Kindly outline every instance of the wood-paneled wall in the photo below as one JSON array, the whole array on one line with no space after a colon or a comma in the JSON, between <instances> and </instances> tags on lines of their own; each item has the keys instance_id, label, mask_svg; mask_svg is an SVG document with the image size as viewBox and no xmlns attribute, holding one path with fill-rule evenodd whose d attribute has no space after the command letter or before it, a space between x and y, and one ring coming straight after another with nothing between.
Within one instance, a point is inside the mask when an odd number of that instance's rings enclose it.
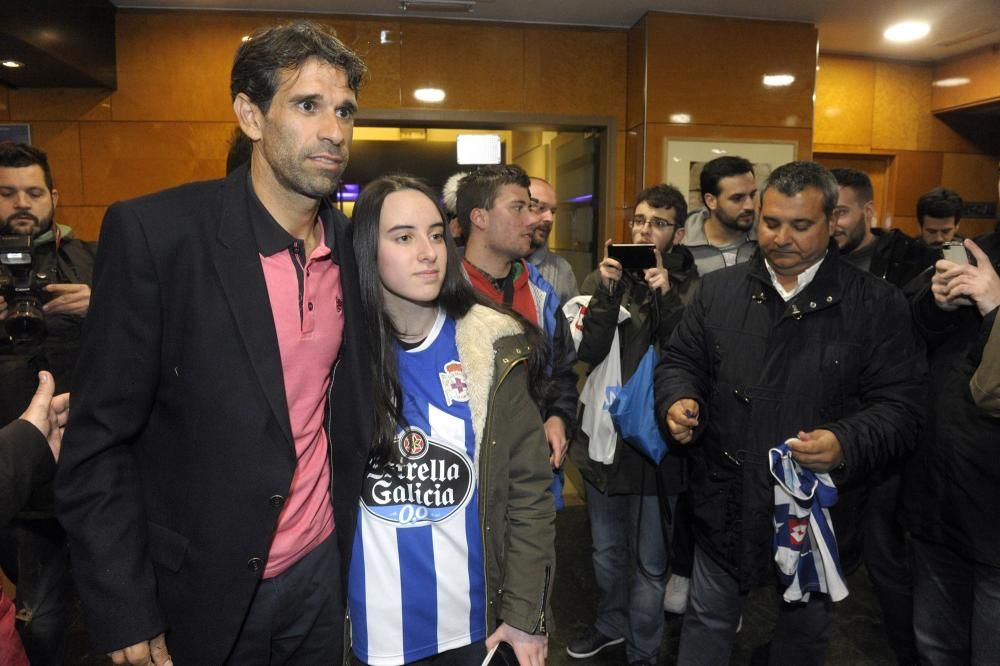
<instances>
[{"instance_id":1,"label":"wood-paneled wall","mask_svg":"<svg viewBox=\"0 0 1000 666\"><path fill-rule=\"evenodd\" d=\"M966 107L984 103L1000 101L1000 44L995 44L936 64L933 70L933 82L949 80L960 85L935 86L932 95L932 110L937 111Z\"/></svg>"},{"instance_id":2,"label":"wood-paneled wall","mask_svg":"<svg viewBox=\"0 0 1000 666\"><path fill-rule=\"evenodd\" d=\"M915 214L917 198L927 190L940 185L954 189L969 201L993 201L996 196L996 157L985 154L933 114L933 106L939 90L930 84L939 77L939 69L930 65L852 57L820 55L816 84L816 104L813 150L818 153L886 155L889 162L888 179L889 196L882 221L883 225L900 228L911 234L918 232ZM962 221L962 232L971 236L993 229L993 220L970 220Z\"/></svg>"},{"instance_id":3,"label":"wood-paneled wall","mask_svg":"<svg viewBox=\"0 0 1000 666\"><path fill-rule=\"evenodd\" d=\"M228 91L230 66L242 36L261 26L291 17L247 14L122 11L117 16L118 90L110 91L52 89L10 90L0 87L0 121L31 122L34 143L49 152L56 187L60 190L59 220L74 227L79 237L96 239L105 208L110 203L193 180L220 177L224 172L228 138L235 125ZM437 109L449 110L611 116L618 123L621 162L624 154L626 39L624 30L548 27L528 25L418 21L361 17L308 17L334 26L341 38L363 56L371 73L358 98L363 109L426 109L430 119ZM438 87L447 91L444 103L431 105L414 100L413 91L420 87ZM616 184L616 198L624 197L623 181ZM615 172L623 180L623 168Z\"/></svg>"},{"instance_id":4,"label":"wood-paneled wall","mask_svg":"<svg viewBox=\"0 0 1000 666\"><path fill-rule=\"evenodd\" d=\"M817 32L811 24L748 20L650 12L629 33L628 58L628 132L626 147L627 206L642 187L665 181L666 171L662 162L664 141L673 138L695 138L758 141L795 141L798 159L810 159L812 153L813 95L815 77ZM763 75L775 73L791 74L796 79L787 87L764 87ZM620 212L619 239L627 234L625 224L628 208ZM687 116L688 122L675 122L678 115Z\"/></svg>"}]
</instances>

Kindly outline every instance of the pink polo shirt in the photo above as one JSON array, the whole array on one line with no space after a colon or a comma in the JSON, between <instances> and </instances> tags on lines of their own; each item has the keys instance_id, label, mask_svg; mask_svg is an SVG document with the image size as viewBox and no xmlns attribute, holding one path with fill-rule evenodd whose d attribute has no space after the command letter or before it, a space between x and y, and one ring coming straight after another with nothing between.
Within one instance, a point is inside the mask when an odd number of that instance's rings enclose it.
<instances>
[{"instance_id":1,"label":"pink polo shirt","mask_svg":"<svg viewBox=\"0 0 1000 666\"><path fill-rule=\"evenodd\" d=\"M269 256L260 255L278 339L289 416L297 460L297 466L277 524L263 576L270 579L286 570L333 533L334 523L330 491L331 484L328 439L323 425L331 371L340 349L344 323L340 271L327 244L322 222L318 219L316 224L321 234L319 243L308 258L304 257L304 244L296 239L292 245Z\"/></svg>"}]
</instances>

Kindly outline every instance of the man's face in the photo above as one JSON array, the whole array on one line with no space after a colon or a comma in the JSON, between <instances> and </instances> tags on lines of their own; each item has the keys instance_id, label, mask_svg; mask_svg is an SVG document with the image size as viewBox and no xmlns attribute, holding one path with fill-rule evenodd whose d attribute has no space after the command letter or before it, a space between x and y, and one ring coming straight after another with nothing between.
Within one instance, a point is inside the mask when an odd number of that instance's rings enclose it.
<instances>
[{"instance_id":1,"label":"man's face","mask_svg":"<svg viewBox=\"0 0 1000 666\"><path fill-rule=\"evenodd\" d=\"M531 242L537 223L537 217L529 211L529 190L513 183L502 186L491 210L483 210L483 223L487 247L495 254L511 261L524 257L531 253Z\"/></svg>"},{"instance_id":2,"label":"man's face","mask_svg":"<svg viewBox=\"0 0 1000 666\"><path fill-rule=\"evenodd\" d=\"M357 105L356 95L350 88L344 71L317 58L308 58L297 70L282 71L280 85L258 127L258 142L254 159L262 158L281 188L312 199L322 198L334 192L347 165Z\"/></svg>"},{"instance_id":3,"label":"man's face","mask_svg":"<svg viewBox=\"0 0 1000 666\"><path fill-rule=\"evenodd\" d=\"M637 205L634 212L631 229L633 243L651 243L655 245L661 256L670 251L676 241L679 242L684 232L683 227L678 231L678 224L684 224L676 219L676 210L669 208L654 208L644 201Z\"/></svg>"},{"instance_id":4,"label":"man's face","mask_svg":"<svg viewBox=\"0 0 1000 666\"><path fill-rule=\"evenodd\" d=\"M787 196L772 188L766 191L761 203L760 222L757 231L759 246L775 273L785 276L797 276L822 258L826 252L834 226L833 220L827 218L823 209L823 195L817 187L807 187L794 196Z\"/></svg>"},{"instance_id":5,"label":"man's face","mask_svg":"<svg viewBox=\"0 0 1000 666\"><path fill-rule=\"evenodd\" d=\"M537 217L538 221L532 240L532 247L536 249L546 244L552 228L556 211L557 203L555 192L547 182L536 179L532 179L530 184L531 212Z\"/></svg>"},{"instance_id":6,"label":"man's face","mask_svg":"<svg viewBox=\"0 0 1000 666\"><path fill-rule=\"evenodd\" d=\"M28 235L35 237L49 230L51 226L58 197L56 190L49 190L46 184L43 170L38 164L25 167L0 167L0 233L10 235Z\"/></svg>"},{"instance_id":7,"label":"man's face","mask_svg":"<svg viewBox=\"0 0 1000 666\"><path fill-rule=\"evenodd\" d=\"M838 244L841 254L849 254L855 250L861 245L868 235L874 210L872 202L861 202L858 194L853 188L840 186L838 203L834 211L835 226L833 238Z\"/></svg>"},{"instance_id":8,"label":"man's face","mask_svg":"<svg viewBox=\"0 0 1000 666\"><path fill-rule=\"evenodd\" d=\"M958 229L958 224L953 217L942 218L929 216L924 216L921 228L921 239L927 246L935 248L941 248L945 242L953 240Z\"/></svg>"},{"instance_id":9,"label":"man's face","mask_svg":"<svg viewBox=\"0 0 1000 666\"><path fill-rule=\"evenodd\" d=\"M708 193L705 197L705 202L712 214L721 224L734 230L747 231L752 228L754 221L754 211L757 188L753 173L749 173L721 178L719 182L719 193L717 197Z\"/></svg>"}]
</instances>

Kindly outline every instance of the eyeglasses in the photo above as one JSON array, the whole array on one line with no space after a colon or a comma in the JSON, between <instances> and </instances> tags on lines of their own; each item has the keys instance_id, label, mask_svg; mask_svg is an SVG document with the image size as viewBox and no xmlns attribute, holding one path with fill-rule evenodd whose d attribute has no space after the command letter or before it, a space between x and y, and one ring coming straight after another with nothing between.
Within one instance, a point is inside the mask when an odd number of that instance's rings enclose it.
<instances>
[{"instance_id":1,"label":"eyeglasses","mask_svg":"<svg viewBox=\"0 0 1000 666\"><path fill-rule=\"evenodd\" d=\"M660 229L676 228L677 223L655 217L650 218L646 218L642 216L635 216L630 222L631 227L636 228L640 228L649 223L653 228Z\"/></svg>"}]
</instances>

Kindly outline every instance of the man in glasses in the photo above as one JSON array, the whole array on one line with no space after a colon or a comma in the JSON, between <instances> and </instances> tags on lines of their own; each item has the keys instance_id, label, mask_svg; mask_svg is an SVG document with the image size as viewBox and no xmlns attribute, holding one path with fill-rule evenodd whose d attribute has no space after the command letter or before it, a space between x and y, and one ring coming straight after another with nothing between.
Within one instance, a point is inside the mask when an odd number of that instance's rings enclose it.
<instances>
[{"instance_id":1,"label":"man in glasses","mask_svg":"<svg viewBox=\"0 0 1000 666\"><path fill-rule=\"evenodd\" d=\"M623 641L628 665L656 664L663 635L662 603L666 581L667 549L661 523L661 503L669 500L657 491L662 487L666 496L679 493L683 481L682 461L669 453L659 466L616 437L611 464L589 458L589 441L571 447L571 456L584 477L593 543L593 563L599 594L596 623L569 642L566 650L571 657L584 659ZM642 269L628 267L608 255L583 282L582 293L591 295L583 321L578 358L594 367L605 361L609 354L619 354L622 384L629 381L650 345L665 347L698 278L692 254L677 242L684 238L685 198L674 186L656 185L639 194L631 223L632 242L651 244L656 255L654 267ZM620 308L627 310L630 317L619 325ZM619 345L613 344L617 332Z\"/></svg>"},{"instance_id":2,"label":"man in glasses","mask_svg":"<svg viewBox=\"0 0 1000 666\"><path fill-rule=\"evenodd\" d=\"M566 259L551 252L548 246L548 239L554 224L557 207L557 200L555 192L550 184L542 178L531 177L529 190L530 194L530 212L537 216L538 222L531 239L532 252L526 259L536 267L544 278L554 287L561 302L565 303L579 294L576 278L571 266Z\"/></svg>"}]
</instances>

